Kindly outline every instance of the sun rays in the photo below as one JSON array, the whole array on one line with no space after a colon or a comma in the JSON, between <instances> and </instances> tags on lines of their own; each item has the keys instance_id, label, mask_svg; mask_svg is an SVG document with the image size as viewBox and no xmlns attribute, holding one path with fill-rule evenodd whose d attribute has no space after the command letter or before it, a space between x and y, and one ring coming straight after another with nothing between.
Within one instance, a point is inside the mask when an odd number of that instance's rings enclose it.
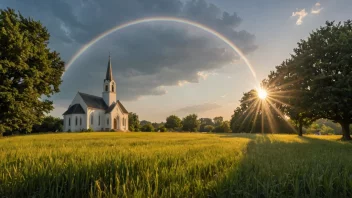
<instances>
[{"instance_id":1,"label":"sun rays","mask_svg":"<svg viewBox=\"0 0 352 198\"><path fill-rule=\"evenodd\" d=\"M282 123L285 125L284 130L297 131L294 127L290 122L287 115L283 111L284 107L290 107L286 102L287 99L290 99L290 94L286 91L280 91L283 90L273 85L275 84L270 84L267 82L261 86L256 88L245 94L241 101L241 105L242 111L238 116L242 116L241 122L237 124L239 124L239 129L244 131L267 133L271 133L286 132L288 131L279 131L283 129L277 126L283 125L279 123ZM287 84L282 86L288 86Z\"/></svg>"}]
</instances>

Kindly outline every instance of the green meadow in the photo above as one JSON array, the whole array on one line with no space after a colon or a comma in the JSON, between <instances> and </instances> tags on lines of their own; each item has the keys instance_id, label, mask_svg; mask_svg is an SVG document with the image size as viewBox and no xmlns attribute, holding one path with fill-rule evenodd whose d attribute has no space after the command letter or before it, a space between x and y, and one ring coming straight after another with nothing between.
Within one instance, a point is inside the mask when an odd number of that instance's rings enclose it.
<instances>
[{"instance_id":1,"label":"green meadow","mask_svg":"<svg viewBox=\"0 0 352 198\"><path fill-rule=\"evenodd\" d=\"M339 141L340 136L310 136L300 137L293 135L222 134L178 133L67 133L20 136L0 139L0 197L352 197L352 143Z\"/></svg>"}]
</instances>

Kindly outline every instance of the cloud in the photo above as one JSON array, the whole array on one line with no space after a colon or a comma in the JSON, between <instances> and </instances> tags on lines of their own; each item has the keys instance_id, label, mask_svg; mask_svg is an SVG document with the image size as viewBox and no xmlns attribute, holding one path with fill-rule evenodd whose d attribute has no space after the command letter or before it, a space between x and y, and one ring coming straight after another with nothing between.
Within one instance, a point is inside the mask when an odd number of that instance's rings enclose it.
<instances>
[{"instance_id":1,"label":"cloud","mask_svg":"<svg viewBox=\"0 0 352 198\"><path fill-rule=\"evenodd\" d=\"M320 3L319 2L315 4L311 10L311 13L314 14L319 14L323 8L322 8Z\"/></svg>"},{"instance_id":2,"label":"cloud","mask_svg":"<svg viewBox=\"0 0 352 198\"><path fill-rule=\"evenodd\" d=\"M154 23L142 24L124 29L101 40L84 53L66 73L61 86L61 93L53 97L57 100L71 100L77 91L85 92L97 95L101 95L104 76L106 70L108 53L111 52L114 76L117 84L118 98L122 100L134 100L143 96L154 95L162 95L167 93L165 86L176 86L187 83L198 83L201 79L205 79L215 71L240 59L238 55L216 37L191 26L168 22L156 22ZM48 29L51 34L50 47L58 51L66 62L75 54L78 49L97 36L111 28L129 21L145 17L164 16L184 18L201 23L221 33L234 43L246 54L256 51L255 36L245 30L238 29L242 19L235 13L224 12L218 7L203 0L194 0L186 2L178 0L106 0L102 1L98 0L83 1L79 0L5 0L4 4L21 11L23 15L32 17L36 20L40 20Z\"/></svg>"},{"instance_id":3,"label":"cloud","mask_svg":"<svg viewBox=\"0 0 352 198\"><path fill-rule=\"evenodd\" d=\"M304 18L309 14L304 10L306 9L302 9L302 10L294 12L292 14L293 17L297 16L298 18L296 22L296 25L301 25L303 21L303 17Z\"/></svg>"},{"instance_id":4,"label":"cloud","mask_svg":"<svg viewBox=\"0 0 352 198\"><path fill-rule=\"evenodd\" d=\"M218 104L214 103L204 103L204 104L188 106L177 110L176 112L183 113L200 113L215 109L221 108L222 106Z\"/></svg>"}]
</instances>

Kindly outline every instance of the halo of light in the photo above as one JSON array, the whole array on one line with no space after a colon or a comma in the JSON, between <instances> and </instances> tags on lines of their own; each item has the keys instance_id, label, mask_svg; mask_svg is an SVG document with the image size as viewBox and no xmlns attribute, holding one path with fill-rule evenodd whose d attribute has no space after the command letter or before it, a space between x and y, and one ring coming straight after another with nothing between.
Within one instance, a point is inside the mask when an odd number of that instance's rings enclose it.
<instances>
[{"instance_id":1,"label":"halo of light","mask_svg":"<svg viewBox=\"0 0 352 198\"><path fill-rule=\"evenodd\" d=\"M266 90L262 88L261 88L257 90L258 97L262 100L265 100L266 99L268 94Z\"/></svg>"},{"instance_id":2,"label":"halo of light","mask_svg":"<svg viewBox=\"0 0 352 198\"><path fill-rule=\"evenodd\" d=\"M252 74L256 81L256 74L254 69L250 62L239 48L232 42L224 36L218 32L202 24L192 21L186 19L171 17L150 17L148 18L144 18L131 21L117 26L104 32L96 37L79 49L71 59L66 66L66 69L63 76L66 72L83 53L93 45L99 41L103 38L115 32L128 27L139 24L144 23L161 21L162 22L175 22L190 25L194 27L196 27L205 31L215 36L220 39L232 48L243 60L250 70Z\"/></svg>"}]
</instances>

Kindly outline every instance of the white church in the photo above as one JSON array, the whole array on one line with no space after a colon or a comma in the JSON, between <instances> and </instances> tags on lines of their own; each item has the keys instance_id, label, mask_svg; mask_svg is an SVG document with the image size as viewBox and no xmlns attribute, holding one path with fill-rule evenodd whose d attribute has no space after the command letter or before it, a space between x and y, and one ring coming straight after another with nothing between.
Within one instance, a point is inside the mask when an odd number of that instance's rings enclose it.
<instances>
[{"instance_id":1,"label":"white church","mask_svg":"<svg viewBox=\"0 0 352 198\"><path fill-rule=\"evenodd\" d=\"M96 131L109 131L112 129L116 131L128 131L128 112L122 104L116 97L116 84L113 79L111 61L110 55L108 65L105 80L104 78L102 97L87 94L78 92L74 98L67 111L63 113L64 119L64 131L72 131L70 132L86 130L90 128Z\"/></svg>"}]
</instances>

